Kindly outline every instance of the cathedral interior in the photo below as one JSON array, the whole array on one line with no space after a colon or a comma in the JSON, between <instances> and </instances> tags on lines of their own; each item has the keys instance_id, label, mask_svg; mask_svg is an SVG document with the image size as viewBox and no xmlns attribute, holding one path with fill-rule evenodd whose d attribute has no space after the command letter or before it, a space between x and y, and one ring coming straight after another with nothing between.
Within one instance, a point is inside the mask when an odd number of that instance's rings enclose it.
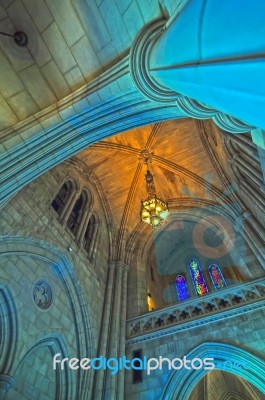
<instances>
[{"instance_id":1,"label":"cathedral interior","mask_svg":"<svg viewBox=\"0 0 265 400\"><path fill-rule=\"evenodd\" d=\"M239 1L195 0L0 0L0 400L265 400L265 212L265 24L265 5L262 0L254 0L248 5ZM57 355L66 360L99 359L93 368L71 367L71 363L65 362L64 367L54 366L54 359ZM113 370L114 361L125 358L137 367ZM214 369L201 367L206 359L214 360ZM108 367L99 366L102 358L113 361ZM142 366L147 359L154 360L151 370ZM191 368L182 363L184 358L191 360ZM153 364L162 358L164 362L156 369Z\"/></svg>"}]
</instances>

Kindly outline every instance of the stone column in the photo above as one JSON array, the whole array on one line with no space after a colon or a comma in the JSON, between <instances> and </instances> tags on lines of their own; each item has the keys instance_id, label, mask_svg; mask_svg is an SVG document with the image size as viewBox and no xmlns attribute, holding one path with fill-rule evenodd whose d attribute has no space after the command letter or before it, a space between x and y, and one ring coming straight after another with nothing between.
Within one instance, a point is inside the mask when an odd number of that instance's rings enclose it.
<instances>
[{"instance_id":1,"label":"stone column","mask_svg":"<svg viewBox=\"0 0 265 400\"><path fill-rule=\"evenodd\" d=\"M92 263L95 259L96 251L96 245L98 237L99 229L100 224L97 221L94 225L94 230L90 246L88 257Z\"/></svg>"},{"instance_id":2,"label":"stone column","mask_svg":"<svg viewBox=\"0 0 265 400\"><path fill-rule=\"evenodd\" d=\"M127 265L125 265L123 271L122 295L121 311L120 326L119 356L121 357L125 355L125 351L126 329L127 304L128 284L128 273L129 269ZM126 398L124 396L125 385L124 387L125 379L125 371L123 370L119 372L118 380L117 393L117 400Z\"/></svg>"},{"instance_id":3,"label":"stone column","mask_svg":"<svg viewBox=\"0 0 265 400\"><path fill-rule=\"evenodd\" d=\"M118 358L125 355L126 318L127 294L127 284L128 266L119 260L111 263L109 267L108 278L105 295L104 306L101 328L101 332L98 349L98 356L109 358L113 357ZM124 371L120 371L114 375L108 370L98 370L94 377L93 398L101 400L119 400L124 399Z\"/></svg>"},{"instance_id":4,"label":"stone column","mask_svg":"<svg viewBox=\"0 0 265 400\"><path fill-rule=\"evenodd\" d=\"M64 209L59 219L63 226L65 226L67 222L73 208L76 202L80 195L80 192L77 192L73 191L70 196Z\"/></svg>"},{"instance_id":5,"label":"stone column","mask_svg":"<svg viewBox=\"0 0 265 400\"><path fill-rule=\"evenodd\" d=\"M115 262L115 281L111 314L111 324L109 333L108 354L108 358L113 357L117 359L125 355L125 333L126 316L127 278L128 266L122 262ZM107 370L106 375L105 399L118 400L123 399L118 395L124 392L124 375L123 371L119 371L117 374L113 375L110 370Z\"/></svg>"},{"instance_id":6,"label":"stone column","mask_svg":"<svg viewBox=\"0 0 265 400\"><path fill-rule=\"evenodd\" d=\"M104 302L104 306L101 324L101 328L99 341L98 352L98 356L107 357L107 352L109 336L111 319L112 300L114 283L115 269L115 264L111 264L109 267ZM104 398L104 383L106 371L102 369L97 371L94 375L93 398L100 400Z\"/></svg>"},{"instance_id":7,"label":"stone column","mask_svg":"<svg viewBox=\"0 0 265 400\"><path fill-rule=\"evenodd\" d=\"M138 62L131 60L132 66L139 70L132 74L137 86L142 88L142 92L157 100L161 94L160 101L172 100L174 93L193 99L200 103L248 124L253 127L265 128L264 111L265 82L264 78L265 62L265 26L264 22L265 12L265 3L260 0L253 0L248 7L239 0L228 1L212 0L190 0L180 14L163 26L159 26L152 30L151 23L145 32L138 36L133 46L134 55Z\"/></svg>"},{"instance_id":8,"label":"stone column","mask_svg":"<svg viewBox=\"0 0 265 400\"><path fill-rule=\"evenodd\" d=\"M115 283L114 287L113 300L111 314L111 324L110 333L108 354L108 358L118 358L119 354L120 328L121 305L122 281L122 266L116 263L115 270ZM116 385L117 387L118 374L114 375L111 374L111 371L107 370L106 389L105 398L113 400L117 399L117 392Z\"/></svg>"},{"instance_id":9,"label":"stone column","mask_svg":"<svg viewBox=\"0 0 265 400\"><path fill-rule=\"evenodd\" d=\"M90 209L86 209L83 214L83 216L80 224L77 231L76 235L76 239L79 245L81 245L83 241L87 226L89 222L89 220L92 214L92 212Z\"/></svg>"}]
</instances>

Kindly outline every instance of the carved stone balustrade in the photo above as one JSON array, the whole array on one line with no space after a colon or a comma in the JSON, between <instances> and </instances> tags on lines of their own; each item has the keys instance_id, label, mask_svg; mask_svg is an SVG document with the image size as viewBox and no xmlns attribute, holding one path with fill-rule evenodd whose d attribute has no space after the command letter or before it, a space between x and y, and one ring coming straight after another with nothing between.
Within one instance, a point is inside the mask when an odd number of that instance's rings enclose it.
<instances>
[{"instance_id":1,"label":"carved stone balustrade","mask_svg":"<svg viewBox=\"0 0 265 400\"><path fill-rule=\"evenodd\" d=\"M199 296L146 314L127 320L127 344L131 344L151 339L152 338L169 334L181 330L200 325L204 323L226 318L249 311L255 308L264 307L265 303L265 278L260 279L235 285L220 289L203 296Z\"/></svg>"}]
</instances>

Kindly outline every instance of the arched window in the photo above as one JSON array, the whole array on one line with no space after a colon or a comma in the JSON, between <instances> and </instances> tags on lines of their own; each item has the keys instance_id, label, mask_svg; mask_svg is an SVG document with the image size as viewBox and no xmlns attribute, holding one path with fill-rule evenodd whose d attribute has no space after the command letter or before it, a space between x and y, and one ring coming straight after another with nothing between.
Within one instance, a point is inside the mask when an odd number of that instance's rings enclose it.
<instances>
[{"instance_id":1,"label":"arched window","mask_svg":"<svg viewBox=\"0 0 265 400\"><path fill-rule=\"evenodd\" d=\"M75 234L76 233L81 221L84 208L86 203L87 197L86 192L82 191L79 198L77 199L69 217L67 223L68 228Z\"/></svg>"},{"instance_id":2,"label":"arched window","mask_svg":"<svg viewBox=\"0 0 265 400\"><path fill-rule=\"evenodd\" d=\"M93 237L95 233L95 216L92 214L89 220L85 233L83 242L83 246L88 253L91 253L91 249Z\"/></svg>"},{"instance_id":3,"label":"arched window","mask_svg":"<svg viewBox=\"0 0 265 400\"><path fill-rule=\"evenodd\" d=\"M209 274L211 278L215 289L219 289L225 287L226 285L226 283L220 268L217 264L211 264L208 268Z\"/></svg>"},{"instance_id":4,"label":"arched window","mask_svg":"<svg viewBox=\"0 0 265 400\"><path fill-rule=\"evenodd\" d=\"M194 285L195 291L197 295L205 295L208 291L207 285L203 275L199 261L195 259L191 259L188 265L191 275L192 280Z\"/></svg>"},{"instance_id":5,"label":"arched window","mask_svg":"<svg viewBox=\"0 0 265 400\"><path fill-rule=\"evenodd\" d=\"M62 186L59 191L58 193L52 202L51 205L54 209L59 215L61 214L70 196L71 192L73 188L71 181L66 181Z\"/></svg>"},{"instance_id":6,"label":"arched window","mask_svg":"<svg viewBox=\"0 0 265 400\"><path fill-rule=\"evenodd\" d=\"M178 275L175 282L176 286L177 296L179 301L187 300L189 297L189 295L186 281L183 275Z\"/></svg>"}]
</instances>

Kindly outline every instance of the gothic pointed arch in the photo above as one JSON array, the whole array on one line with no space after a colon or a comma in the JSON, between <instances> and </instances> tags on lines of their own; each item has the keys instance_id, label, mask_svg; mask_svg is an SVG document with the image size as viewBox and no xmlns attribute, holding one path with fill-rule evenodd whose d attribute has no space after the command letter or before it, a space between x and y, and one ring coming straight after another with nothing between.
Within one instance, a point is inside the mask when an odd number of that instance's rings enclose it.
<instances>
[{"instance_id":1,"label":"gothic pointed arch","mask_svg":"<svg viewBox=\"0 0 265 400\"><path fill-rule=\"evenodd\" d=\"M5 375L9 375L11 369L16 355L16 351L18 334L18 320L17 311L15 303L14 298L10 290L7 286L7 282L0 281L0 374Z\"/></svg>"},{"instance_id":2,"label":"gothic pointed arch","mask_svg":"<svg viewBox=\"0 0 265 400\"><path fill-rule=\"evenodd\" d=\"M209 342L205 342L194 349L186 355L186 359L191 360L195 358L199 358L202 360L206 358L210 358L214 359L215 370L227 371L226 363L228 359L234 365L242 365L242 361L243 359L248 368L232 368L230 372L239 376L252 384L263 393L265 392L264 372L265 362L247 351L231 345L221 343ZM165 387L161 400L187 400L192 391L201 379L210 371L203 368L197 369L190 369L182 368L172 373Z\"/></svg>"},{"instance_id":3,"label":"gothic pointed arch","mask_svg":"<svg viewBox=\"0 0 265 400\"><path fill-rule=\"evenodd\" d=\"M61 185L60 189L55 196L51 203L51 207L56 211L58 215L61 215L67 204L74 190L76 190L76 184L72 179L68 179Z\"/></svg>"},{"instance_id":4,"label":"gothic pointed arch","mask_svg":"<svg viewBox=\"0 0 265 400\"><path fill-rule=\"evenodd\" d=\"M71 262L64 252L50 244L42 240L35 239L28 237L8 236L10 237L2 237L0 243L0 262L2 256L6 257L14 255L32 257L32 259L42 260L52 266L67 295L69 302L68 314L71 315L74 327L76 344L77 346L76 357L81 359L83 355L89 356L96 351L94 342L92 340L90 319L91 311L90 307L86 300L81 287L80 281ZM79 370L78 377L76 385L75 398L86 399L91 390L91 374L87 374L87 371ZM12 377L19 363L18 357L12 357L13 362L10 369L9 375ZM39 343L42 339L32 332L31 338L34 343ZM56 333L46 332L46 338L56 337ZM17 339L14 343L18 343Z\"/></svg>"},{"instance_id":5,"label":"gothic pointed arch","mask_svg":"<svg viewBox=\"0 0 265 400\"><path fill-rule=\"evenodd\" d=\"M49 396L53 396L57 400L61 400L74 397L76 392L76 383L71 369L70 369L68 364L64 365L64 369L60 368L53 369L53 358L56 354L60 354L59 359L69 358L69 356L63 335L56 333L52 334L50 333L39 338L30 348L26 350L19 362L13 374L13 381L10 389L12 396L15 393L22 394L25 389L24 381L29 368L33 368L36 360L40 361L41 356L42 368L44 368L51 365L51 371L49 375L52 379L49 383ZM41 375L41 370L36 372ZM38 383L37 375L35 377Z\"/></svg>"}]
</instances>

